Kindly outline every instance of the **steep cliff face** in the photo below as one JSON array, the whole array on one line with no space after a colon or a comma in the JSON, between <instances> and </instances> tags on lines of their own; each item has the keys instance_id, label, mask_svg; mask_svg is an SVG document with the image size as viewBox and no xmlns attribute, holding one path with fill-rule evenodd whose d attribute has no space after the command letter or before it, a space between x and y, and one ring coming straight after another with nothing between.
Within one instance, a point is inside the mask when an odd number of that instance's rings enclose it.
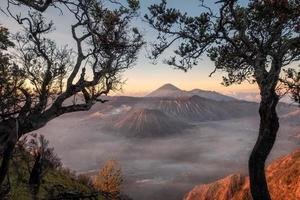
<instances>
[{"instance_id":1,"label":"steep cliff face","mask_svg":"<svg viewBox=\"0 0 300 200\"><path fill-rule=\"evenodd\" d=\"M300 149L288 155L278 159L272 162L267 168L267 174L268 186L269 186L271 195L273 200L300 200ZM223 179L217 181L213 183L196 186L194 189L185 195L184 200L252 200L249 189L249 177L237 174L233 174Z\"/></svg>"}]
</instances>

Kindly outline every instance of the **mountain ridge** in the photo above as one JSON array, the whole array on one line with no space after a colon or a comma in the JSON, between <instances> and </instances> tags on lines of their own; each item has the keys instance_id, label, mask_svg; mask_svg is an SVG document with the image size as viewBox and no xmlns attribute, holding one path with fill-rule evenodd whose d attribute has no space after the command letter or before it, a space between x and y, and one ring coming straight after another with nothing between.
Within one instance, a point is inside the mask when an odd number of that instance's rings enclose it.
<instances>
[{"instance_id":1,"label":"mountain ridge","mask_svg":"<svg viewBox=\"0 0 300 200\"><path fill-rule=\"evenodd\" d=\"M178 97L191 96L196 95L201 97L219 101L231 101L238 100L234 98L214 91L211 91L199 89L196 88L189 91L184 90L180 89L174 85L169 83L163 85L157 89L151 92L147 95L144 97Z\"/></svg>"},{"instance_id":2,"label":"mountain ridge","mask_svg":"<svg viewBox=\"0 0 300 200\"><path fill-rule=\"evenodd\" d=\"M95 121L99 116L106 121L105 130L111 131L119 134L124 132L124 136L134 137L165 136L172 135L176 133L182 132L193 124L200 122L215 121L246 117L253 117L258 115L258 110L259 106L256 102L238 101L216 101L201 97L197 95L191 96L175 97L115 97L104 105L100 105L97 110L97 113L90 116L95 116ZM279 114L285 114L291 111L291 108L281 104L278 108Z\"/></svg>"},{"instance_id":3,"label":"mountain ridge","mask_svg":"<svg viewBox=\"0 0 300 200\"><path fill-rule=\"evenodd\" d=\"M216 120L221 120L239 117L245 116L249 116L257 114L258 108L256 103L240 101L216 101L201 97L197 95L188 96L173 98L170 97L160 98L145 99L138 104L136 106L161 110L161 111L177 119L189 122L196 122Z\"/></svg>"}]
</instances>

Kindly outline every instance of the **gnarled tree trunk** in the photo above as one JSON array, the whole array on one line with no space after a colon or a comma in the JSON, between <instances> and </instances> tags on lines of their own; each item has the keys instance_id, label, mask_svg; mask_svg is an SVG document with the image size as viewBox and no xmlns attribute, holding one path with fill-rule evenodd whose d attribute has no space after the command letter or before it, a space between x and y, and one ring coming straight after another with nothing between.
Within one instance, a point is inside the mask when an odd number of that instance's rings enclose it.
<instances>
[{"instance_id":1,"label":"gnarled tree trunk","mask_svg":"<svg viewBox=\"0 0 300 200\"><path fill-rule=\"evenodd\" d=\"M275 91L274 87L270 87L266 86L266 87L261 88L261 101L259 110L260 118L260 122L259 135L255 145L250 156L249 162L249 166L250 186L252 196L254 200L271 200L267 184L265 173L265 162L275 142L277 133L279 128L279 120L276 111L276 107L278 103L279 98Z\"/></svg>"}]
</instances>

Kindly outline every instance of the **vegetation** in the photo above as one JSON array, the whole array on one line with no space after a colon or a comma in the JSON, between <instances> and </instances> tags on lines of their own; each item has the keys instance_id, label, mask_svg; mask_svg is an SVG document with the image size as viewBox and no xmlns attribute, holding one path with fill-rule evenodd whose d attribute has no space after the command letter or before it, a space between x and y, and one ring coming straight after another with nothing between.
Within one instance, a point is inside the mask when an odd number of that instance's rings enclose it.
<instances>
[{"instance_id":1,"label":"vegetation","mask_svg":"<svg viewBox=\"0 0 300 200\"><path fill-rule=\"evenodd\" d=\"M102 96L119 87L122 82L119 75L132 66L137 59L137 55L144 42L137 28L130 25L132 19L137 16L139 0L128 0L126 6L118 1L110 0L99 1L95 0L7 0L6 14L14 19L24 30L10 38L8 30L1 26L0 32L0 149L2 156L0 171L1 198L22 199L30 195L33 199L50 198L69 190L83 192L92 191L85 177L81 180L62 169L60 163L44 138L34 136L31 142L20 145L30 145L22 149L17 143L23 136L44 126L51 120L67 113L89 110L98 101L104 103ZM185 71L196 65L199 58L206 53L215 64L215 69L212 74L218 70L226 73L222 82L226 86L246 81L257 84L261 97L259 112L260 119L259 134L249 160L250 189L254 200L271 200L265 176L265 162L274 145L279 127L279 122L276 110L279 101L278 86L281 81L294 101L300 103L299 72L293 69L284 69L289 65L300 60L300 0L250 0L247 6L242 6L238 0L223 0L217 1L219 8L216 13L202 2L203 12L196 16L191 17L186 13L167 7L167 0L162 0L161 4L155 4L149 7L150 14L144 17L148 24L159 33L153 47L152 58L156 59L173 45L179 44L167 63ZM55 30L53 22L46 19L42 13L52 6L63 12L68 12L73 18L70 35L76 44L75 53L66 46L61 46L47 36ZM114 161L109 161L93 181L98 190L110 193L119 193L122 181L121 170ZM14 8L20 6L30 8L27 13L14 13ZM78 95L82 100L67 103L69 99ZM14 58L6 51L13 46L15 50ZM8 183L2 188L5 179Z\"/></svg>"},{"instance_id":2,"label":"vegetation","mask_svg":"<svg viewBox=\"0 0 300 200\"><path fill-rule=\"evenodd\" d=\"M53 22L46 19L43 14L34 10L45 11L38 6L45 1L21 1L7 0L7 8L6 13L22 27L23 31L10 38L6 29L1 27L0 49L1 57L4 61L1 67L1 99L0 106L1 110L0 121L0 147L3 159L0 169L0 187L3 182L7 173L12 152L16 143L23 135L43 127L51 120L66 113L89 110L97 101L104 103L102 96L119 87L121 83L120 74L125 70L131 67L137 58L137 54L144 43L138 29L130 26L131 20L136 16L139 5L139 1L129 0L127 6L114 1L109 1L111 9L105 7L104 1L90 0L62 1L46 1L48 6L53 6L62 12L64 10L73 16L70 35L74 39L77 49L72 50L65 46L61 46L47 36L55 30ZM35 8L23 13L14 13L14 8L24 5ZM6 48L14 46L16 51L14 57L5 56ZM76 95L81 96L81 100L70 103L65 102Z\"/></svg>"},{"instance_id":3,"label":"vegetation","mask_svg":"<svg viewBox=\"0 0 300 200\"><path fill-rule=\"evenodd\" d=\"M93 178L93 184L96 189L113 195L113 199L117 199L120 194L120 187L123 181L121 169L117 162L114 160L108 160L100 170L98 174Z\"/></svg>"},{"instance_id":4,"label":"vegetation","mask_svg":"<svg viewBox=\"0 0 300 200\"><path fill-rule=\"evenodd\" d=\"M50 169L44 177L38 193L36 199L50 199L55 197L62 193L71 192L69 193L87 194L94 193L93 189L84 183L73 173L68 170L64 169ZM17 162L18 166L18 171L11 165L11 172L9 173L11 184L11 191L6 197L6 199L13 200L32 200L32 193L30 189L28 184L28 180L30 176L26 169L26 164L21 162ZM23 176L22 177L21 181L19 176Z\"/></svg>"},{"instance_id":5,"label":"vegetation","mask_svg":"<svg viewBox=\"0 0 300 200\"><path fill-rule=\"evenodd\" d=\"M15 200L49 199L54 198L66 192L81 194L89 194L95 192L91 184L89 184L88 178L84 176L78 176L69 170L62 167L60 160L53 151L53 148L48 148L48 141L43 137L34 134L23 138L18 142L14 150L12 160L9 167L9 172L7 178L6 187L10 188L4 198L4 199Z\"/></svg>"},{"instance_id":6,"label":"vegetation","mask_svg":"<svg viewBox=\"0 0 300 200\"><path fill-rule=\"evenodd\" d=\"M76 175L76 173L62 166L60 160L54 152L54 149L48 146L49 142L42 135L30 134L18 141L13 153L12 159L10 163L9 170L5 187L8 188L5 195L2 194L1 198L9 200L24 200L63 199L97 199L101 200L108 199L131 199L122 193L120 189L123 180L120 166L113 160L108 160L93 180L87 175Z\"/></svg>"},{"instance_id":7,"label":"vegetation","mask_svg":"<svg viewBox=\"0 0 300 200\"><path fill-rule=\"evenodd\" d=\"M176 46L174 53L166 62L170 65L186 71L196 65L199 58L206 53L215 64L215 69L213 73L218 70L226 73L227 75L223 77L223 84L227 86L245 81L257 84L260 91L261 99L259 111L260 119L259 136L249 159L249 169L251 193L254 200L269 200L271 199L268 189L265 174L265 162L275 142L277 133L279 128L279 123L276 108L279 100L279 96L276 90L280 79L280 75L284 68L292 63L300 60L300 2L297 0L250 0L246 6L242 6L237 0L222 0L217 2L219 6L216 13L202 2L202 8L204 11L197 16L189 16L179 10L167 7L167 0L162 0L161 4L155 4L149 7L150 14L145 16L145 18L150 26L158 32L157 40L153 46L152 57L155 59L171 46Z\"/></svg>"},{"instance_id":8,"label":"vegetation","mask_svg":"<svg viewBox=\"0 0 300 200\"><path fill-rule=\"evenodd\" d=\"M300 108L300 71L292 68L287 68L289 69L285 69L284 72L285 76L283 76L280 80L281 84L282 83L285 93L287 93L293 101L297 103Z\"/></svg>"}]
</instances>

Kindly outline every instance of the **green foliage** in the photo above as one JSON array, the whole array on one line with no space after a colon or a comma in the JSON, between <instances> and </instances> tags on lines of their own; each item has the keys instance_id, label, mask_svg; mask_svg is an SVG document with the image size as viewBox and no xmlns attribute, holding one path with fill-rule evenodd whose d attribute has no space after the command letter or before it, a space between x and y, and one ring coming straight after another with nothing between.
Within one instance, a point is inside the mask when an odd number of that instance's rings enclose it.
<instances>
[{"instance_id":1,"label":"green foliage","mask_svg":"<svg viewBox=\"0 0 300 200\"><path fill-rule=\"evenodd\" d=\"M40 189L37 197L41 199L46 199L54 196L62 192L73 192L85 194L89 194L94 192L93 188L87 183L89 182L83 180L83 176L78 176L73 172L68 169L61 167L48 169L42 179ZM30 177L30 169L32 168L33 162L32 155L27 152L21 152L23 153L17 152L19 154L15 154L9 168L9 178L11 186L10 192L6 198L8 200L31 200L32 198L28 182ZM85 180L88 178L85 176Z\"/></svg>"},{"instance_id":2,"label":"green foliage","mask_svg":"<svg viewBox=\"0 0 300 200\"><path fill-rule=\"evenodd\" d=\"M67 191L78 191L88 193L92 192L91 188L81 183L74 177L67 173L63 170L50 170L46 175L43 180L40 191L38 195L38 197L43 199L48 197L51 190L52 189L59 185L62 188ZM31 200L31 194L28 185L29 174L26 170L22 170L21 174L22 176L22 180L19 180L19 179L16 174L14 169L10 173L11 184L12 188L11 187L11 192L8 197L9 200L25 200L29 199Z\"/></svg>"},{"instance_id":3,"label":"green foliage","mask_svg":"<svg viewBox=\"0 0 300 200\"><path fill-rule=\"evenodd\" d=\"M130 8L134 10L138 10L140 8L140 4L139 0L128 0L128 4Z\"/></svg>"},{"instance_id":4,"label":"green foliage","mask_svg":"<svg viewBox=\"0 0 300 200\"><path fill-rule=\"evenodd\" d=\"M5 27L0 26L0 49L3 50L7 50L8 47L12 47L14 46L13 42L9 39L9 34L8 29L4 28Z\"/></svg>"},{"instance_id":5,"label":"green foliage","mask_svg":"<svg viewBox=\"0 0 300 200\"><path fill-rule=\"evenodd\" d=\"M149 7L149 14L144 16L149 25L158 31L157 39L153 45L152 58L155 59L171 46L175 47L174 54L165 62L185 71L196 65L203 54L207 54L215 64L215 71L219 70L226 73L223 79L223 83L226 87L235 83L239 84L244 81L248 81L252 83L259 79L262 73L268 74L268 69L276 64L282 67L299 60L300 38L299 34L300 26L300 4L299 0L280 0L276 1L262 0L261 1L255 0L248 1L248 5L244 6L238 0L231 0L217 1L218 10L214 11L203 4L201 6L203 10L198 16L189 16L177 9L167 7L167 0L162 0L160 4L154 4ZM273 74L273 69L269 71Z\"/></svg>"},{"instance_id":6,"label":"green foliage","mask_svg":"<svg viewBox=\"0 0 300 200\"><path fill-rule=\"evenodd\" d=\"M285 67L300 60L300 0L250 0L243 6L239 0L225 0L217 1L219 7L214 11L205 5L203 0L201 6L204 11L198 16L187 17L187 13L171 8L167 8L167 0L162 0L160 4L155 4L149 7L149 15L144 16L149 25L159 32L153 47L152 54L154 60L171 46L175 46L174 54L165 62L185 71L196 65L205 52L215 64L215 68L211 74L218 70L224 72L223 85L228 86L246 81L258 84L261 96L261 101L259 111L261 119L260 124L259 136L249 160L249 170L251 193L254 199L260 199L271 200L264 172L265 162L275 142L279 124L276 108L280 96L276 93L280 74ZM292 92L292 96L295 101L299 101L299 83L298 72L289 70L287 79L294 79L291 86L287 86Z\"/></svg>"},{"instance_id":7,"label":"green foliage","mask_svg":"<svg viewBox=\"0 0 300 200\"><path fill-rule=\"evenodd\" d=\"M8 48L14 47L14 43L10 40L10 36L8 30L0 25L0 113L1 111L0 118L5 119L16 112L15 111L19 109L20 98L16 88L21 87L24 81L23 77L24 75L24 71L20 69L17 65L11 62L11 56L7 52Z\"/></svg>"},{"instance_id":8,"label":"green foliage","mask_svg":"<svg viewBox=\"0 0 300 200\"><path fill-rule=\"evenodd\" d=\"M289 94L291 99L298 104L299 107L300 105L300 71L292 68L288 68L283 70L283 76L284 77L280 78L280 82L281 82L283 87L279 89L282 89L282 91Z\"/></svg>"}]
</instances>

